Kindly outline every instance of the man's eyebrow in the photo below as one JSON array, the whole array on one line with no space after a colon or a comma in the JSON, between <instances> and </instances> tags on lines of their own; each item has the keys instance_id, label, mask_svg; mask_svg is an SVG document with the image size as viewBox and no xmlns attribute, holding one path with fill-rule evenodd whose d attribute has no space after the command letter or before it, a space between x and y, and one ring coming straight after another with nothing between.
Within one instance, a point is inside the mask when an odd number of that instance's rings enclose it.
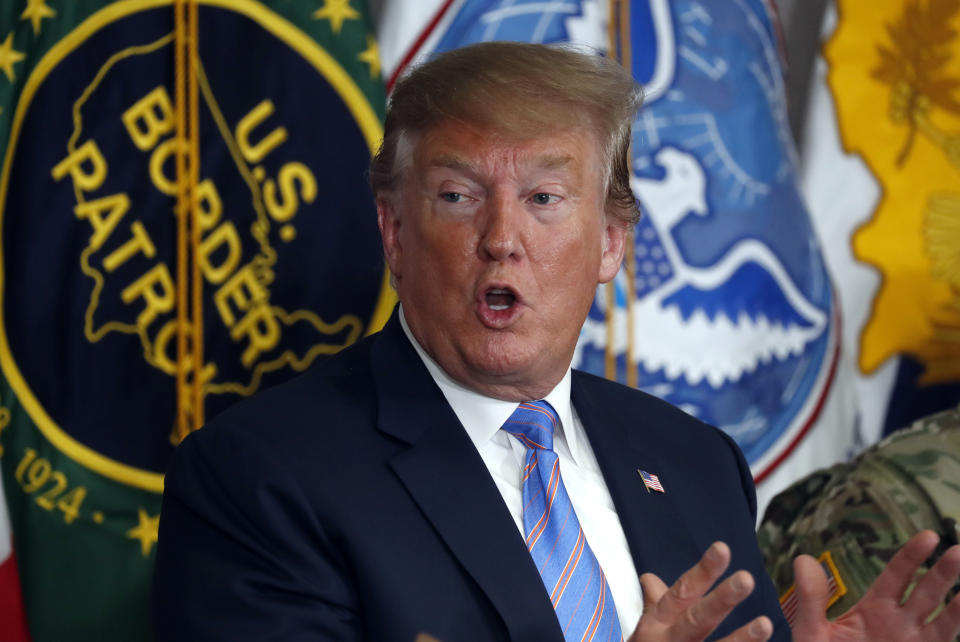
<instances>
[{"instance_id":1,"label":"man's eyebrow","mask_svg":"<svg viewBox=\"0 0 960 642\"><path fill-rule=\"evenodd\" d=\"M550 170L563 168L574 163L575 159L572 155L549 154L537 157L535 164L538 168Z\"/></svg>"},{"instance_id":2,"label":"man's eyebrow","mask_svg":"<svg viewBox=\"0 0 960 642\"><path fill-rule=\"evenodd\" d=\"M574 163L576 159L573 156L564 154L545 154L534 159L533 164L536 168L549 170L562 168ZM444 154L431 159L429 163L429 167L436 167L453 169L458 170L475 171L474 165L468 161L460 157L452 155Z\"/></svg>"},{"instance_id":3,"label":"man's eyebrow","mask_svg":"<svg viewBox=\"0 0 960 642\"><path fill-rule=\"evenodd\" d=\"M475 171L474 165L462 158L456 156L445 154L431 159L429 163L429 167L435 167L459 170Z\"/></svg>"}]
</instances>

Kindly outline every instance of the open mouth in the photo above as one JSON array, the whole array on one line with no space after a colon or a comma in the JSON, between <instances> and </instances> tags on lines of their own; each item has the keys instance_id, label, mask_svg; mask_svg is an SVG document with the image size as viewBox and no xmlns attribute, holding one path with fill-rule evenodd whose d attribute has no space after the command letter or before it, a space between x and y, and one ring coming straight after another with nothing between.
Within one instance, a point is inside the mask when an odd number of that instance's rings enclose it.
<instances>
[{"instance_id":1,"label":"open mouth","mask_svg":"<svg viewBox=\"0 0 960 642\"><path fill-rule=\"evenodd\" d=\"M498 311L502 311L507 310L515 304L516 300L516 295L508 289L502 288L491 288L485 295L485 300L487 305L491 310Z\"/></svg>"},{"instance_id":2,"label":"open mouth","mask_svg":"<svg viewBox=\"0 0 960 642\"><path fill-rule=\"evenodd\" d=\"M492 329L501 330L509 327L519 319L526 307L526 303L517 291L509 287L497 286L490 286L483 290L477 300L477 314L481 322Z\"/></svg>"}]
</instances>

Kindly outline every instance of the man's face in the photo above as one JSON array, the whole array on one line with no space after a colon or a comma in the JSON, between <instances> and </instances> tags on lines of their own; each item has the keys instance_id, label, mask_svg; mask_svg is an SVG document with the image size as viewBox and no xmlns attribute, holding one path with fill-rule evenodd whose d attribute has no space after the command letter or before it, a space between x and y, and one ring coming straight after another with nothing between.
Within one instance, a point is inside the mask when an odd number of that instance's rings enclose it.
<instances>
[{"instance_id":1,"label":"man's face","mask_svg":"<svg viewBox=\"0 0 960 642\"><path fill-rule=\"evenodd\" d=\"M399 193L378 198L379 222L388 264L393 273L410 330L427 352L450 376L471 389L500 399L521 400L538 399L550 391L566 371L598 283L610 280L618 270L624 247L625 226L605 217L602 163L598 144L590 130L567 129L524 140L506 139L493 131L447 121L424 134L416 145Z\"/></svg>"}]
</instances>

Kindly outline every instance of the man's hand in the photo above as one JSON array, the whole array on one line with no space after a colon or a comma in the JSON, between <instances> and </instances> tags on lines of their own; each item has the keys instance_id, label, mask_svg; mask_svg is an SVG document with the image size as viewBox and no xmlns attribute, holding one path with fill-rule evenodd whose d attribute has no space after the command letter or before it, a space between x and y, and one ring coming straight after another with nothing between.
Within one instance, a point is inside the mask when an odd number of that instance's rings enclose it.
<instances>
[{"instance_id":1,"label":"man's hand","mask_svg":"<svg viewBox=\"0 0 960 642\"><path fill-rule=\"evenodd\" d=\"M704 640L720 623L754 588L754 581L749 572L741 570L733 574L711 592L706 593L730 564L730 551L726 544L716 541L706 552L698 563L682 575L670 589L653 573L645 573L640 578L644 603L643 614L629 642L653 642L663 640L689 642ZM768 640L773 631L772 621L761 615L722 640L726 642L755 642Z\"/></svg>"},{"instance_id":2,"label":"man's hand","mask_svg":"<svg viewBox=\"0 0 960 642\"><path fill-rule=\"evenodd\" d=\"M928 623L927 619L943 602L947 592L957 580L960 573L960 546L952 546L917 584L908 599L901 604L904 593L912 580L915 572L932 553L937 545L939 537L931 531L923 531L910 539L893 557L883 572L857 604L832 623L826 620L826 608L829 592L825 575L815 559L805 554L794 561L798 609L792 630L796 642L886 642L931 642L952 640L960 631L960 596L955 597L938 616Z\"/></svg>"}]
</instances>

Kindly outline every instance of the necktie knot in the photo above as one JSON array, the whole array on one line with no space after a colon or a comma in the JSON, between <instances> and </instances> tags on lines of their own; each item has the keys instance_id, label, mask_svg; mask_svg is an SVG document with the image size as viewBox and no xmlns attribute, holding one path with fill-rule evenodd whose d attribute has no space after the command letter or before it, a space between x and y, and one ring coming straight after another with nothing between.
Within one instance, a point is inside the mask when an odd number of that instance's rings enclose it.
<instances>
[{"instance_id":1,"label":"necktie knot","mask_svg":"<svg viewBox=\"0 0 960 642\"><path fill-rule=\"evenodd\" d=\"M501 428L518 438L527 448L534 448L552 450L553 444L554 431L559 423L559 418L556 412L548 402L542 401L522 402Z\"/></svg>"}]
</instances>

